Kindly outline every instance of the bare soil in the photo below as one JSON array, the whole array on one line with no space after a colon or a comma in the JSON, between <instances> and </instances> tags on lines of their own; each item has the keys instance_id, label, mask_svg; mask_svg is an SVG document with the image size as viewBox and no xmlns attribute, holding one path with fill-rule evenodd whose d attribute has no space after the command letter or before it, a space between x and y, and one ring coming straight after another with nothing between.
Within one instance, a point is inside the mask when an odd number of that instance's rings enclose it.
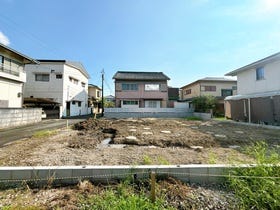
<instances>
[{"instance_id":1,"label":"bare soil","mask_svg":"<svg viewBox=\"0 0 280 210\"><path fill-rule=\"evenodd\" d=\"M243 149L247 146L261 140L266 141L271 147L279 149L280 129L268 129L231 123L224 121L188 121L181 119L128 119L124 120L90 119L89 120L76 124L73 129L61 129L50 135L44 135L20 140L0 148L0 166L78 165L127 165L150 164L192 164L215 163L253 163L253 159L244 154ZM0 191L0 207L9 206L13 209L28 207L30 209L80 209L80 199L99 194L104 190L104 186L83 183L77 186L58 188L32 189L28 187ZM223 190L187 185L175 180L169 179L158 182L158 187L165 195L166 202L178 209L238 209L236 201L231 193ZM111 139L110 144L104 143L104 139Z\"/></svg>"},{"instance_id":2,"label":"bare soil","mask_svg":"<svg viewBox=\"0 0 280 210\"><path fill-rule=\"evenodd\" d=\"M260 140L266 141L270 146L275 147L279 146L280 136L280 129L271 129L235 124L224 121L188 121L181 119L126 119L116 120L100 119L96 120L92 119L76 124L73 129L66 129L58 130L55 135L21 140L1 148L0 149L0 165L5 166L74 165L127 165L150 164L186 164L221 163L250 163L254 161L243 153L244 147ZM107 138L111 138L112 140L109 145L103 144L102 141Z\"/></svg>"}]
</instances>

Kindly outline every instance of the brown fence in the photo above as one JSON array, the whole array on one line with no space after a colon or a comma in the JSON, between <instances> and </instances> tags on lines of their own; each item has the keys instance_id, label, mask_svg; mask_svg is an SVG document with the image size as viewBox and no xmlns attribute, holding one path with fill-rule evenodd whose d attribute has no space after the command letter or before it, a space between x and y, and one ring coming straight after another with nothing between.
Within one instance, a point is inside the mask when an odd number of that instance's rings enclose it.
<instances>
[{"instance_id":1,"label":"brown fence","mask_svg":"<svg viewBox=\"0 0 280 210\"><path fill-rule=\"evenodd\" d=\"M255 123L275 125L280 125L280 97L279 95L277 96L261 97L241 99L237 100L229 100L225 101L225 114L227 118L232 119L238 121L250 122Z\"/></svg>"}]
</instances>

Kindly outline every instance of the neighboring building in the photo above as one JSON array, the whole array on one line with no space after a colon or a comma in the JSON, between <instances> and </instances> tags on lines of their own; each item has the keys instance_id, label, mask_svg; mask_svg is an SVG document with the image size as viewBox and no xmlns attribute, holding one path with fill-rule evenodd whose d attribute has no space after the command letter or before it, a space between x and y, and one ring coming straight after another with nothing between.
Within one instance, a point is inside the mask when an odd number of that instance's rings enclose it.
<instances>
[{"instance_id":1,"label":"neighboring building","mask_svg":"<svg viewBox=\"0 0 280 210\"><path fill-rule=\"evenodd\" d=\"M228 76L237 76L237 83L238 95L226 98L225 106L226 110L226 117L229 118L240 121L245 121L257 123L273 124L280 125L280 56L280 52L245 66L233 71L226 74Z\"/></svg>"},{"instance_id":2,"label":"neighboring building","mask_svg":"<svg viewBox=\"0 0 280 210\"><path fill-rule=\"evenodd\" d=\"M39 62L22 54L9 47L6 46L0 43L0 87L1 91L0 98L0 108L21 108L23 101L23 87L26 80L26 74L24 70L24 65L31 63L37 63Z\"/></svg>"},{"instance_id":3,"label":"neighboring building","mask_svg":"<svg viewBox=\"0 0 280 210\"><path fill-rule=\"evenodd\" d=\"M110 102L116 103L115 102L115 97L112 95L107 95L109 96L104 96L105 100L105 101Z\"/></svg>"},{"instance_id":4,"label":"neighboring building","mask_svg":"<svg viewBox=\"0 0 280 210\"><path fill-rule=\"evenodd\" d=\"M49 114L54 115L54 111L58 113L57 115L60 119L60 117L66 117L71 116L84 115L90 113L88 106L88 83L89 75L86 70L81 63L77 62L70 61L64 60L39 60L40 64L38 65L26 65L25 68L27 75L27 80L26 84L24 88L24 98L32 98L38 101L41 99L48 99L49 103L55 104L59 103L59 105L51 106L44 106L42 107L47 114L47 118Z\"/></svg>"},{"instance_id":5,"label":"neighboring building","mask_svg":"<svg viewBox=\"0 0 280 210\"><path fill-rule=\"evenodd\" d=\"M178 101L179 99L179 88L176 88L168 87L168 107L170 107L174 108L174 103Z\"/></svg>"},{"instance_id":6,"label":"neighboring building","mask_svg":"<svg viewBox=\"0 0 280 210\"><path fill-rule=\"evenodd\" d=\"M145 107L154 108L166 108L168 100L168 88L167 81L171 79L161 72L143 72L123 71L119 71L114 75L113 79L115 79L115 103L116 107L129 108Z\"/></svg>"},{"instance_id":7,"label":"neighboring building","mask_svg":"<svg viewBox=\"0 0 280 210\"><path fill-rule=\"evenodd\" d=\"M222 77L205 77L207 78L200 79L196 81L181 87L181 100L186 101L190 101L194 98L199 96L210 95L216 97L218 100L218 112L224 113L224 98L228 96L235 95L237 92L237 81L235 80Z\"/></svg>"},{"instance_id":8,"label":"neighboring building","mask_svg":"<svg viewBox=\"0 0 280 210\"><path fill-rule=\"evenodd\" d=\"M88 87L88 103L92 110L92 113L98 113L102 112L99 110L102 108L101 105L102 95L101 97L102 89L95 85L91 84L89 84Z\"/></svg>"}]
</instances>

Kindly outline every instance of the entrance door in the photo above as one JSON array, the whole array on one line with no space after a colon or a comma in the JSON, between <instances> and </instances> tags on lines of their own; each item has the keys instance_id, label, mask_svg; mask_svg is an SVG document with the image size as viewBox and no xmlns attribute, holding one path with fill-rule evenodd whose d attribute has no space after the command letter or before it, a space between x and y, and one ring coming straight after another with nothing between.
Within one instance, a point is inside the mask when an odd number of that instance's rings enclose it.
<instances>
[{"instance_id":1,"label":"entrance door","mask_svg":"<svg viewBox=\"0 0 280 210\"><path fill-rule=\"evenodd\" d=\"M71 102L66 102L66 116L70 116L70 110Z\"/></svg>"}]
</instances>

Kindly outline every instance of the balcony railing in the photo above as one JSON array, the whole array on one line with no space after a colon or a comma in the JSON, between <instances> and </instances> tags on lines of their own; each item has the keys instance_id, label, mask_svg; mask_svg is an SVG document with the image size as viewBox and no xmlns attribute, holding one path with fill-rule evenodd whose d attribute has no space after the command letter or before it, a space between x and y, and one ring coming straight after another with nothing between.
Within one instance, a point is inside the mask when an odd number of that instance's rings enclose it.
<instances>
[{"instance_id":1,"label":"balcony railing","mask_svg":"<svg viewBox=\"0 0 280 210\"><path fill-rule=\"evenodd\" d=\"M16 67L8 65L1 63L0 64L0 72L4 72L12 75L19 76L20 72L23 71L23 69L22 71L23 66L20 66Z\"/></svg>"}]
</instances>

